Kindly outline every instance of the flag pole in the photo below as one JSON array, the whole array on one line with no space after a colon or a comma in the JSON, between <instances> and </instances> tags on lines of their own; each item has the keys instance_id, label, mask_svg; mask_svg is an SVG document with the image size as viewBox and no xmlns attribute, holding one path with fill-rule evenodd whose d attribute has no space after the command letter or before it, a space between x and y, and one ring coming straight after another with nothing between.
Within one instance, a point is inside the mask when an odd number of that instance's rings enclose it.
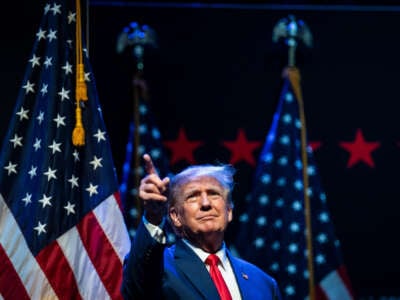
<instances>
[{"instance_id":1,"label":"flag pole","mask_svg":"<svg viewBox=\"0 0 400 300\"><path fill-rule=\"evenodd\" d=\"M134 107L133 111L134 127L135 128L134 133L134 145L136 145L134 153L134 186L137 187L139 186L140 172L139 174L140 160L140 154L138 150L138 145L140 145L140 135L139 131L140 123L139 102L139 98L143 91L140 85L140 81L144 83L142 79L142 69L139 68L139 63L137 63L137 67L133 77L132 83L133 87L133 103ZM139 216L142 212L141 203L139 197L136 197L136 208ZM137 222L136 226L138 226L140 218L136 218Z\"/></svg>"},{"instance_id":2,"label":"flag pole","mask_svg":"<svg viewBox=\"0 0 400 300\"><path fill-rule=\"evenodd\" d=\"M312 229L311 214L311 206L308 192L309 186L307 148L306 123L300 80L300 73L295 62L298 41L302 41L306 46L311 47L312 45L312 35L307 25L301 20L297 20L293 15L289 15L288 18L281 19L274 28L273 35L273 41L276 42L283 39L288 47L288 64L283 71L282 76L290 81L292 87L298 102L301 127L301 153L303 169L303 182L304 204L304 211L306 227L307 262L307 266L309 274L309 300L315 300L315 277L313 259Z\"/></svg>"},{"instance_id":3,"label":"flag pole","mask_svg":"<svg viewBox=\"0 0 400 300\"><path fill-rule=\"evenodd\" d=\"M131 48L132 54L136 62L135 68L132 79L133 95L133 111L134 133L134 159L133 163L134 181L134 186L138 188L141 176L140 170L141 156L139 144L141 144L139 128L140 128L140 98L144 101L148 101L148 88L143 76L144 64L144 57L145 49L151 46L155 46L155 35L153 30L147 25L141 25L136 22L131 22L129 26L125 27L121 34L119 36L117 43L117 53L122 53L127 47ZM136 205L135 205L138 215L141 215L142 211L142 204L138 196L136 198ZM140 218L136 219L137 224L134 225L138 226L139 224Z\"/></svg>"}]
</instances>

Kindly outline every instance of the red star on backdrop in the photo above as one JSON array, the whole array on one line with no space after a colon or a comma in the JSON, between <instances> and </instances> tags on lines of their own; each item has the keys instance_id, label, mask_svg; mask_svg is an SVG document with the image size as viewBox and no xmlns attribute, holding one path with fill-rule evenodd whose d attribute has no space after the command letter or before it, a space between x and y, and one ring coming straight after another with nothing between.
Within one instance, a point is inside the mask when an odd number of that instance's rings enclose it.
<instances>
[{"instance_id":1,"label":"red star on backdrop","mask_svg":"<svg viewBox=\"0 0 400 300\"><path fill-rule=\"evenodd\" d=\"M182 160L184 160L191 164L195 164L195 160L193 156L193 152L200 146L203 145L203 142L197 141L190 141L187 137L184 128L180 128L177 139L173 141L167 141L163 142L164 146L168 148L171 152L171 157L170 164L172 165Z\"/></svg>"},{"instance_id":2,"label":"red star on backdrop","mask_svg":"<svg viewBox=\"0 0 400 300\"><path fill-rule=\"evenodd\" d=\"M340 142L340 146L350 152L350 157L348 161L347 166L349 168L359 162L364 162L369 166L373 168L375 166L372 157L372 151L376 150L380 146L380 142L367 142L364 138L361 129L357 129L355 140L352 142Z\"/></svg>"},{"instance_id":3,"label":"red star on backdrop","mask_svg":"<svg viewBox=\"0 0 400 300\"><path fill-rule=\"evenodd\" d=\"M309 141L309 143L308 143L311 148L313 151L314 152L322 146L322 142L318 141Z\"/></svg>"},{"instance_id":4,"label":"red star on backdrop","mask_svg":"<svg viewBox=\"0 0 400 300\"><path fill-rule=\"evenodd\" d=\"M226 141L222 144L232 152L230 162L232 165L242 160L255 167L256 163L253 154L254 150L258 148L262 143L258 141L248 141L244 131L241 127L238 131L237 137L235 141L229 142Z\"/></svg>"}]
</instances>

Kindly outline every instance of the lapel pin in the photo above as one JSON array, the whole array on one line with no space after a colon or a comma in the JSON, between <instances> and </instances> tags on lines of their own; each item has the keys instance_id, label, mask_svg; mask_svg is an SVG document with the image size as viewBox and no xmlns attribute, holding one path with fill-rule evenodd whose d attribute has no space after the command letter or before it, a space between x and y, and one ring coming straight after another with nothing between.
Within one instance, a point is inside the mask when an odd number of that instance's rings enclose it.
<instances>
[{"instance_id":1,"label":"lapel pin","mask_svg":"<svg viewBox=\"0 0 400 300\"><path fill-rule=\"evenodd\" d=\"M247 280L248 280L248 275L244 273L242 273L242 277Z\"/></svg>"}]
</instances>

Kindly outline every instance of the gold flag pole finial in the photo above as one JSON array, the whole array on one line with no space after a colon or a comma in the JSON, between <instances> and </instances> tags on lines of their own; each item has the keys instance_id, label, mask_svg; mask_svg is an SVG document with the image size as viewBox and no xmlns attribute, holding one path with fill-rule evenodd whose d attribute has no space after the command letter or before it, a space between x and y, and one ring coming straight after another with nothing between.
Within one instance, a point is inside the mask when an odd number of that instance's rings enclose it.
<instances>
[{"instance_id":1,"label":"gold flag pole finial","mask_svg":"<svg viewBox=\"0 0 400 300\"><path fill-rule=\"evenodd\" d=\"M293 68L296 64L295 60L296 56L296 50L300 41L307 47L311 48L313 45L313 37L309 28L305 22L301 20L297 20L294 15L290 15L286 18L283 18L277 22L273 29L273 33L272 40L276 43L280 41L284 42L288 48L288 66Z\"/></svg>"},{"instance_id":2,"label":"gold flag pole finial","mask_svg":"<svg viewBox=\"0 0 400 300\"><path fill-rule=\"evenodd\" d=\"M76 0L76 88L75 92L76 106L76 112L75 110L76 120L75 127L72 134L72 141L75 146L81 146L85 144L85 132L82 121L82 111L80 105L80 101L88 101L87 92L87 88L85 80L84 66L83 61L82 38L81 29L82 31L81 20L81 13L80 0Z\"/></svg>"}]
</instances>

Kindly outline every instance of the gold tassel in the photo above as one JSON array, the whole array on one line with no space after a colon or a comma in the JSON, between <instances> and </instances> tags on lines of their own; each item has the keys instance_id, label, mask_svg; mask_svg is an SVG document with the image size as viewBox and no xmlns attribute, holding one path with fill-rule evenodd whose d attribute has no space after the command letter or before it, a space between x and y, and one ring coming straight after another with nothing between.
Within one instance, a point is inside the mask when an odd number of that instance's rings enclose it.
<instances>
[{"instance_id":1,"label":"gold tassel","mask_svg":"<svg viewBox=\"0 0 400 300\"><path fill-rule=\"evenodd\" d=\"M84 77L84 65L82 64L78 64L77 70L78 74L77 73L76 88L76 100L81 100L86 101L88 100L87 93L87 88L86 83Z\"/></svg>"},{"instance_id":2,"label":"gold tassel","mask_svg":"<svg viewBox=\"0 0 400 300\"><path fill-rule=\"evenodd\" d=\"M82 121L82 112L80 106L80 101L88 101L87 90L87 84L86 86L82 51L81 21L80 0L76 0L76 86L75 91L76 109L75 114L76 118L75 127L72 133L72 141L74 146L83 146L85 143L85 132Z\"/></svg>"},{"instance_id":3,"label":"gold tassel","mask_svg":"<svg viewBox=\"0 0 400 300\"><path fill-rule=\"evenodd\" d=\"M85 131L83 127L82 120L82 114L79 101L78 99L77 104L76 110L75 112L76 118L76 122L75 127L73 131L72 137L73 143L76 146L81 146L85 144Z\"/></svg>"}]
</instances>

